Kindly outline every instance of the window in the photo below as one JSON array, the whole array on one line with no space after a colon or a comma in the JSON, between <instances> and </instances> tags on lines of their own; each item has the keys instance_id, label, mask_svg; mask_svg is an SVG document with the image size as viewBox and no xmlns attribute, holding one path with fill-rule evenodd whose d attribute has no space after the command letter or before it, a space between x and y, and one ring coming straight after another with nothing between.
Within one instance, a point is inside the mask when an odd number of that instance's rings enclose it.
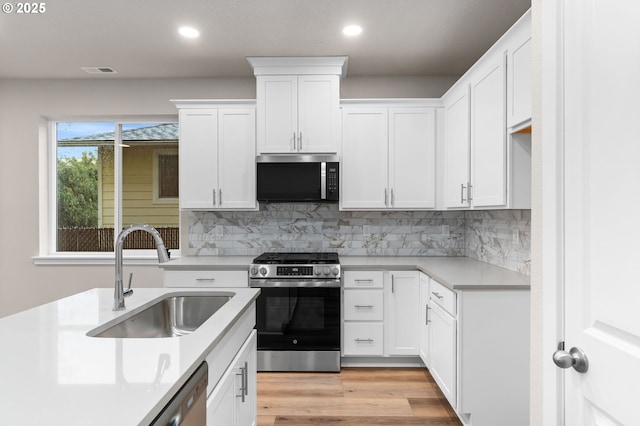
<instances>
[{"instance_id":1,"label":"window","mask_svg":"<svg viewBox=\"0 0 640 426\"><path fill-rule=\"evenodd\" d=\"M55 130L55 185L51 185L55 196L51 198L55 204L52 217L52 251L59 253L82 252L112 252L116 236L122 228L135 223L147 223L159 230L168 249L179 249L178 166L178 123L72 122L60 122L53 123ZM142 232L133 232L125 242L124 249L145 250L155 248L152 236Z\"/></svg>"}]
</instances>

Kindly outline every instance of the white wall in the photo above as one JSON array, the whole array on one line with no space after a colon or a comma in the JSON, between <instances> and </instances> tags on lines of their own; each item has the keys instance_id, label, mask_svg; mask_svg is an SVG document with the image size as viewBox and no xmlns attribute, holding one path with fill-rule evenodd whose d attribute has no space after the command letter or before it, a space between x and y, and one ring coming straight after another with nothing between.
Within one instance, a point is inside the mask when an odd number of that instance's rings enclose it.
<instances>
[{"instance_id":1,"label":"white wall","mask_svg":"<svg viewBox=\"0 0 640 426\"><path fill-rule=\"evenodd\" d=\"M113 283L113 265L89 266L35 266L31 257L39 255L39 180L46 171L38 164L44 160L38 156L40 139L46 135L39 134L39 125L46 119L52 119L128 115L178 115L170 99L199 98L255 98L255 82L253 78L231 79L196 79L122 80L118 78L99 76L80 80L0 80L0 317L7 315L94 287L111 287ZM448 87L447 78L357 78L344 80L343 87L349 98L386 97L440 97ZM135 273L134 287L161 286L161 272L156 266L135 266L126 269Z\"/></svg>"}]
</instances>

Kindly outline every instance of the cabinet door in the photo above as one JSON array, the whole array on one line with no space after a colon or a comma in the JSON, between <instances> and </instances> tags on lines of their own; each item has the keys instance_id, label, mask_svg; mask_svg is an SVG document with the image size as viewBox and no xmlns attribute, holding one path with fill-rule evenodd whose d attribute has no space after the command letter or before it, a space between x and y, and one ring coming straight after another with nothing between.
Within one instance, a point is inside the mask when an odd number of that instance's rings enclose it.
<instances>
[{"instance_id":1,"label":"cabinet door","mask_svg":"<svg viewBox=\"0 0 640 426\"><path fill-rule=\"evenodd\" d=\"M437 304L430 301L430 325L429 336L430 358L429 370L443 393L454 409L456 408L456 369L457 365L456 350L456 338L457 334L456 321L453 317L446 312Z\"/></svg>"},{"instance_id":2,"label":"cabinet door","mask_svg":"<svg viewBox=\"0 0 640 426\"><path fill-rule=\"evenodd\" d=\"M218 185L217 176L217 109L184 109L179 112L180 139L179 147L180 177L179 181L180 201L180 208L186 209L195 208L211 208L215 206L214 199Z\"/></svg>"},{"instance_id":3,"label":"cabinet door","mask_svg":"<svg viewBox=\"0 0 640 426\"><path fill-rule=\"evenodd\" d=\"M506 139L505 106L505 57L500 54L489 58L485 64L472 74L471 81L471 138L472 156L471 169L472 181L471 197L473 207L501 206L506 204Z\"/></svg>"},{"instance_id":4,"label":"cabinet door","mask_svg":"<svg viewBox=\"0 0 640 426\"><path fill-rule=\"evenodd\" d=\"M257 139L258 153L291 153L297 151L297 135L298 109L297 76L257 76L257 109L258 113L257 120Z\"/></svg>"},{"instance_id":5,"label":"cabinet door","mask_svg":"<svg viewBox=\"0 0 640 426\"><path fill-rule=\"evenodd\" d=\"M531 119L532 97L532 51L531 22L530 15L522 19L511 38L508 51L507 78L507 127L513 127L523 123Z\"/></svg>"},{"instance_id":6,"label":"cabinet door","mask_svg":"<svg viewBox=\"0 0 640 426\"><path fill-rule=\"evenodd\" d=\"M236 380L240 382L244 379L244 383L239 383L238 389L238 393L235 400L236 404L236 425L241 426L255 426L257 422L257 393L256 389L257 381L257 336L256 331L253 331L250 337L247 341L240 355L236 368L239 370L244 368L244 376L242 374L236 376ZM244 400L240 394L244 391Z\"/></svg>"},{"instance_id":7,"label":"cabinet door","mask_svg":"<svg viewBox=\"0 0 640 426\"><path fill-rule=\"evenodd\" d=\"M219 174L218 207L228 209L256 208L256 176L255 153L255 111L251 109L220 109L219 114L219 131L218 135L219 153L219 159L218 164Z\"/></svg>"},{"instance_id":8,"label":"cabinet door","mask_svg":"<svg viewBox=\"0 0 640 426\"><path fill-rule=\"evenodd\" d=\"M445 98L445 180L444 197L445 207L452 208L469 207L468 194L470 151L469 138L469 93L467 84L463 84Z\"/></svg>"},{"instance_id":9,"label":"cabinet door","mask_svg":"<svg viewBox=\"0 0 640 426\"><path fill-rule=\"evenodd\" d=\"M386 208L388 197L387 171L388 165L388 117L387 110L382 108L350 108L343 110L343 128L341 183L341 197L340 202L342 208Z\"/></svg>"},{"instance_id":10,"label":"cabinet door","mask_svg":"<svg viewBox=\"0 0 640 426\"><path fill-rule=\"evenodd\" d=\"M306 153L336 153L340 135L339 130L340 111L339 106L339 77L335 75L306 75L298 77L298 151Z\"/></svg>"},{"instance_id":11,"label":"cabinet door","mask_svg":"<svg viewBox=\"0 0 640 426\"><path fill-rule=\"evenodd\" d=\"M429 288L430 278L425 274L421 272L419 276L420 286L420 314L421 318L420 323L420 348L419 353L421 358L427 367L430 367L429 354L429 325L430 321L429 306Z\"/></svg>"},{"instance_id":12,"label":"cabinet door","mask_svg":"<svg viewBox=\"0 0 640 426\"><path fill-rule=\"evenodd\" d=\"M214 390L207 398L207 411L206 422L207 426L230 425L235 425L236 387L236 378L235 371L228 371L221 379Z\"/></svg>"},{"instance_id":13,"label":"cabinet door","mask_svg":"<svg viewBox=\"0 0 640 426\"><path fill-rule=\"evenodd\" d=\"M419 325L420 321L420 299L419 276L417 271L391 271L389 275L389 279L385 286L386 311L385 316L385 332L386 354L391 355L418 355L420 343Z\"/></svg>"},{"instance_id":14,"label":"cabinet door","mask_svg":"<svg viewBox=\"0 0 640 426\"><path fill-rule=\"evenodd\" d=\"M435 208L435 108L397 108L389 110L389 203L390 207L401 209Z\"/></svg>"}]
</instances>

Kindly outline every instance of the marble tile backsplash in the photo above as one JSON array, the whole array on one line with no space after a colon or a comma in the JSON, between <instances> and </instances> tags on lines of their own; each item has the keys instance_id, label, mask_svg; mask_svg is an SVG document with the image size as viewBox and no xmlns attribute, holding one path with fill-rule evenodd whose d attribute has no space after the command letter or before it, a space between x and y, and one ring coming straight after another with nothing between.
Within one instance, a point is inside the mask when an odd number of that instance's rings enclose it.
<instances>
[{"instance_id":1,"label":"marble tile backsplash","mask_svg":"<svg viewBox=\"0 0 640 426\"><path fill-rule=\"evenodd\" d=\"M258 255L270 251L334 251L341 255L364 256L467 256L528 274L530 214L528 210L476 212L452 211L376 211L350 212L338 211L338 204L310 203L275 203L260 205L260 211L239 212L188 212L188 256ZM509 225L518 226L519 245L515 243Z\"/></svg>"}]
</instances>

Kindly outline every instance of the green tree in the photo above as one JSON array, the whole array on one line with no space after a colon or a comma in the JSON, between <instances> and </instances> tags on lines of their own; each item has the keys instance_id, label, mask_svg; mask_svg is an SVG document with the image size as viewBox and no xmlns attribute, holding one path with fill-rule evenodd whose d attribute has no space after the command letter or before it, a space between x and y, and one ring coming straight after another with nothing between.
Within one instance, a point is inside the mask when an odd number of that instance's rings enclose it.
<instances>
[{"instance_id":1,"label":"green tree","mask_svg":"<svg viewBox=\"0 0 640 426\"><path fill-rule=\"evenodd\" d=\"M98 227L98 163L95 154L91 152L83 152L81 158L57 158L57 180L58 228Z\"/></svg>"}]
</instances>

